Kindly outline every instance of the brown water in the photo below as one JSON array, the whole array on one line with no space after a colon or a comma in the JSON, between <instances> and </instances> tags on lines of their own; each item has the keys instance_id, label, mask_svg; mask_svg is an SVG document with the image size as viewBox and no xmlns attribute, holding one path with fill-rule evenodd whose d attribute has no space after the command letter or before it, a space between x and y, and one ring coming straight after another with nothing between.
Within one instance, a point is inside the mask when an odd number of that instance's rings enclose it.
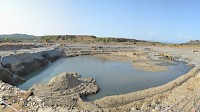
<instances>
[{"instance_id":1,"label":"brown water","mask_svg":"<svg viewBox=\"0 0 200 112\"><path fill-rule=\"evenodd\" d=\"M94 78L97 82L98 86L100 87L100 91L97 94L87 97L88 100L93 100L107 96L119 94L122 94L131 92L145 89L151 87L159 86L164 84L188 72L188 71L192 69L184 63L182 62L175 62L172 64L167 64L167 66L169 70L168 71L158 72L148 72L137 70L128 62L120 62L105 60L91 56L77 56L79 57L63 58L62 58L26 76L27 81L19 85L18 87L26 90L30 88L33 84L38 83L46 83L53 77L63 72L77 72L83 77L90 77Z\"/></svg>"}]
</instances>

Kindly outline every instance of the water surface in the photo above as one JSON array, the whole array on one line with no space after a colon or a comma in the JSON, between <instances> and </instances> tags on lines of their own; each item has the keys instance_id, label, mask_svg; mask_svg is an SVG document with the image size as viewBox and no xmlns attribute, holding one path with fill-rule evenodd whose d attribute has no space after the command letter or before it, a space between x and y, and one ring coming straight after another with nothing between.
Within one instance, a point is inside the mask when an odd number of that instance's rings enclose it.
<instances>
[{"instance_id":1,"label":"water surface","mask_svg":"<svg viewBox=\"0 0 200 112\"><path fill-rule=\"evenodd\" d=\"M77 72L83 77L91 77L95 79L100 89L99 93L87 97L88 100L93 100L107 96L119 94L122 94L131 92L145 89L151 87L159 86L164 84L188 72L191 68L184 63L182 62L176 62L172 64L167 65L167 66L169 70L168 71L158 72L148 72L137 70L128 62L119 62L106 60L92 56L77 56L79 57L63 58L62 58L26 76L27 81L20 85L19 84L19 88L27 90L28 89L33 85L36 83L46 83L53 77L63 72Z\"/></svg>"}]
</instances>

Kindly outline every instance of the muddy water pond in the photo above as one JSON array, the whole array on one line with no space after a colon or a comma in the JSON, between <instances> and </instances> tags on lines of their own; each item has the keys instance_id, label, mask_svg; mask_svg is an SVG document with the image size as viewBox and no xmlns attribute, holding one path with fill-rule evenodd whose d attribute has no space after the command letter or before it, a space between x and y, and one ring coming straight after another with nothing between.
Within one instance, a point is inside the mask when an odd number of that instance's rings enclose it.
<instances>
[{"instance_id":1,"label":"muddy water pond","mask_svg":"<svg viewBox=\"0 0 200 112\"><path fill-rule=\"evenodd\" d=\"M125 62L111 61L99 58L92 56L77 56L79 57L63 58L62 58L32 73L27 75L25 78L27 81L17 86L20 88L26 90L36 83L46 83L53 77L63 72L77 72L83 77L90 77L94 78L97 82L97 84L100 88L100 90L97 94L87 97L88 100L93 100L107 96L127 93L140 90L146 89L148 88L162 85L186 73L190 70L191 70L191 67L186 65L184 62L175 62L172 64L167 64L168 69L167 71L157 72L148 72L137 70L132 66L130 62Z\"/></svg>"}]
</instances>

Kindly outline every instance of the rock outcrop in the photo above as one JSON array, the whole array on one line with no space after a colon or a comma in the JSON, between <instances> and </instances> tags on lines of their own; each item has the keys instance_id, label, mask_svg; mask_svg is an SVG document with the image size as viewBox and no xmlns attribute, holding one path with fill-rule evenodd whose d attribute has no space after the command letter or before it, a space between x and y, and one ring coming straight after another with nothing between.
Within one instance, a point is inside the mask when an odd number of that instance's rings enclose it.
<instances>
[{"instance_id":1,"label":"rock outcrop","mask_svg":"<svg viewBox=\"0 0 200 112\"><path fill-rule=\"evenodd\" d=\"M52 48L38 48L34 50L30 50L27 52L20 52L20 51L15 53L9 52L11 53L4 53L6 54L1 56L1 61L0 72L2 73L0 76L0 80L11 84L15 84L22 81L20 78L40 68L45 65L46 65L50 62L55 60L60 57L62 53L58 50L60 49ZM17 77L14 77L15 76Z\"/></svg>"},{"instance_id":2,"label":"rock outcrop","mask_svg":"<svg viewBox=\"0 0 200 112\"><path fill-rule=\"evenodd\" d=\"M25 80L23 78L16 75L12 73L8 70L2 67L1 63L0 66L0 80L2 81L13 85L19 82L23 82Z\"/></svg>"}]
</instances>

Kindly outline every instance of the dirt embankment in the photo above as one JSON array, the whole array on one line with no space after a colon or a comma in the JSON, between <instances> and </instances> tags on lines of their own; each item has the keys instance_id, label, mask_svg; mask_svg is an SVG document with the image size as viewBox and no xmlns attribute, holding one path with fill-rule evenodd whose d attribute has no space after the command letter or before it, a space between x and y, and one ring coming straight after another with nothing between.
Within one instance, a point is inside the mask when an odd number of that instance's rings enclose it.
<instances>
[{"instance_id":1,"label":"dirt embankment","mask_svg":"<svg viewBox=\"0 0 200 112\"><path fill-rule=\"evenodd\" d=\"M33 86L30 90L33 91L34 95L35 95L44 101L44 105L47 106L51 107L52 106L63 106L68 108L71 109L76 106L78 108L81 98L82 95L83 97L90 94L94 94L97 93L98 89L94 79L90 78L82 78L76 73L61 73L61 74L53 78L46 84L37 84ZM47 96L49 97L46 97Z\"/></svg>"}]
</instances>

